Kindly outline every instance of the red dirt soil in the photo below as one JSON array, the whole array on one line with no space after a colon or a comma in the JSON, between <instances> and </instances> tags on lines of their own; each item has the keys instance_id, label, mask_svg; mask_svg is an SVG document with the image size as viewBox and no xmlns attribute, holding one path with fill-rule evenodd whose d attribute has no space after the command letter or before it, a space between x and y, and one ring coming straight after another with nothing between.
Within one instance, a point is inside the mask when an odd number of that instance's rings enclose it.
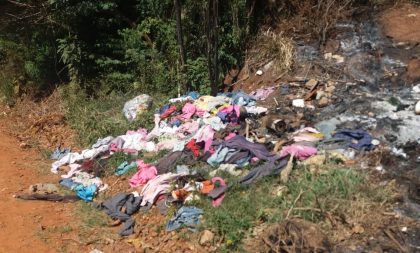
<instances>
[{"instance_id":1,"label":"red dirt soil","mask_svg":"<svg viewBox=\"0 0 420 253\"><path fill-rule=\"evenodd\" d=\"M47 182L52 180L51 175L40 175L40 171L37 167L41 164L39 157L33 151L20 149L18 141L10 136L5 128L5 121L3 118L0 122L0 140L0 182L0 252L41 252L45 253L50 252L57 252L65 247L72 252L73 245L61 238L62 234L58 232L46 233L44 231L52 231L58 227L71 226L75 224L73 213L74 204L59 203L39 201L26 201L17 199L12 196L27 190L29 185L41 182ZM42 237L42 233L48 235L47 241ZM70 234L66 234L65 237L70 237Z\"/></svg>"}]
</instances>

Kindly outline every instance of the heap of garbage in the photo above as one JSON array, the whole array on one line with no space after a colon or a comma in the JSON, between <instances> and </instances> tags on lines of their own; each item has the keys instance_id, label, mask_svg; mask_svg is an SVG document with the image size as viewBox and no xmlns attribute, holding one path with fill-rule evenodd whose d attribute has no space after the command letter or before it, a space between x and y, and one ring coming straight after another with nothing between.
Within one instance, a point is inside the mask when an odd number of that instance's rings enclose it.
<instances>
[{"instance_id":1,"label":"heap of garbage","mask_svg":"<svg viewBox=\"0 0 420 253\"><path fill-rule=\"evenodd\" d=\"M96 207L106 213L113 219L125 222L119 234L125 236L133 233L135 222L131 216L141 209L149 209L155 204L164 215L171 204L179 209L165 227L168 232L184 226L194 229L200 222L200 217L206 214L200 209L189 205L196 198L207 197L215 209L223 203L223 199L233 184L239 184L245 187L264 177L280 174L281 181L286 182L294 161L321 165L329 158L333 157L343 162L354 159L355 152L370 151L380 143L367 132L360 129L337 129L333 132L323 133L313 127L288 122L284 118L267 115L268 109L257 105L258 101L265 100L278 87L260 88L249 94L240 91L217 94L217 96L201 96L195 91L181 97L170 99L167 104L154 113L154 128L150 130L142 128L128 131L123 135L115 137L109 136L99 139L91 147L80 152L73 152L69 149L56 150L51 157L57 160L52 164L51 173L63 173L59 184L74 191L77 197L37 193L17 196L23 199L36 199L58 201L73 201L80 199L90 203L100 191L106 191L108 187L97 175L100 175L94 165L120 152L136 156L140 153L167 151L166 155L150 164L140 159L122 162L115 170L115 176L121 176L133 170L138 171L126 182L133 190L129 193L120 193L101 203L95 203ZM124 115L130 120L142 116L142 112L150 108L150 96L138 96L124 108ZM220 176L227 172L235 178L235 182L227 182ZM210 166L200 166L205 162Z\"/></svg>"}]
</instances>

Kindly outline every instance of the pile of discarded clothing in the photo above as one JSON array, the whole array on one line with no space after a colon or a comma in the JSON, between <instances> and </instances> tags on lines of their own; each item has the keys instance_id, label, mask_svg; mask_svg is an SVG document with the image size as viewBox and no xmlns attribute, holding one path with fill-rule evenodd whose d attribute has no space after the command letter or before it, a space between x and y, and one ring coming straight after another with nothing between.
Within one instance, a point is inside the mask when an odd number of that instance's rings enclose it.
<instances>
[{"instance_id":1,"label":"pile of discarded clothing","mask_svg":"<svg viewBox=\"0 0 420 253\"><path fill-rule=\"evenodd\" d=\"M68 169L62 177L60 184L74 191L78 197L86 201L92 201L98 192L106 190L107 185L102 182L97 164L118 152L138 155L144 152L158 152L164 150L168 153L154 163L147 163L143 160L126 161L115 168L115 175L119 176L136 171L127 183L132 189L132 193L121 193L102 203L96 204L99 209L103 210L113 219L125 222L120 235L128 235L134 232L134 220L130 216L140 209L148 209L155 204L164 215L170 205L174 205L180 208L166 226L168 231L183 227L194 229L199 223L203 210L188 206L191 201L204 196L211 200L214 207L220 206L233 183L237 183L244 186L252 184L263 177L278 174L295 159L302 161L319 154L319 150L337 150L345 155L348 148L369 150L374 148L371 135L361 130L338 130L332 138L327 139L316 129L309 127L298 129L279 138L269 138L262 142L258 135L249 135L249 119L255 120L265 115L268 109L256 106L257 100L264 100L275 88L256 90L251 95L241 92L224 93L217 96L200 96L195 91L179 98L170 99L168 104L159 109L154 116L155 127L149 131L143 128L115 137L109 136L99 140L89 148L79 153L67 150L54 157L59 159L53 163L51 169L52 173L59 173L65 165ZM227 182L220 176L227 172L236 178L235 182ZM199 172L199 167L206 167L205 172ZM268 149L273 143L275 147L272 152ZM200 162L208 166L197 166Z\"/></svg>"}]
</instances>

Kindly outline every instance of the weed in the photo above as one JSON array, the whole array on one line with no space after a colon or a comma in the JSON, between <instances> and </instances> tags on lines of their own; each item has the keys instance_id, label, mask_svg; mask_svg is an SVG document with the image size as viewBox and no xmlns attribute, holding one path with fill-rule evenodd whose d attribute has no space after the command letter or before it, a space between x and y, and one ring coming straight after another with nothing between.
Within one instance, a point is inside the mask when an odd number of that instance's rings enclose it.
<instances>
[{"instance_id":1,"label":"weed","mask_svg":"<svg viewBox=\"0 0 420 253\"><path fill-rule=\"evenodd\" d=\"M61 94L68 108L66 115L69 123L77 132L79 137L79 143L83 145L88 145L95 142L99 138L110 135L115 136L122 135L129 129L145 128L150 130L154 125L153 115L156 108L160 108L167 99L165 95L154 95L154 102L152 108L137 117L134 122L130 122L125 119L122 113L123 106L125 102L133 97L132 95L113 93L95 98L90 98L85 95L84 91L77 87L77 84L71 84L61 88Z\"/></svg>"},{"instance_id":2,"label":"weed","mask_svg":"<svg viewBox=\"0 0 420 253\"><path fill-rule=\"evenodd\" d=\"M76 216L79 217L82 222L83 226L90 228L95 228L102 227L107 225L109 219L108 218L104 213L100 212L91 205L91 204L80 201L76 206L75 211Z\"/></svg>"},{"instance_id":3,"label":"weed","mask_svg":"<svg viewBox=\"0 0 420 253\"><path fill-rule=\"evenodd\" d=\"M242 239L249 230L258 225L266 222L271 223L280 221L287 217L296 216L315 222L324 220L323 210L336 210L343 213L350 214L350 202L359 201L382 202L386 197L382 188L375 188L366 183L366 175L358 171L342 168L334 168L328 167L325 174L313 174L303 168L296 168L292 173L290 180L285 186L287 191L278 195L279 177L275 176L264 179L248 187L243 187L234 183L227 193L222 205L216 208L212 207L208 201L202 200L195 204L204 209L205 213L202 229L206 228L216 231L225 238L224 250L229 251L238 248Z\"/></svg>"}]
</instances>

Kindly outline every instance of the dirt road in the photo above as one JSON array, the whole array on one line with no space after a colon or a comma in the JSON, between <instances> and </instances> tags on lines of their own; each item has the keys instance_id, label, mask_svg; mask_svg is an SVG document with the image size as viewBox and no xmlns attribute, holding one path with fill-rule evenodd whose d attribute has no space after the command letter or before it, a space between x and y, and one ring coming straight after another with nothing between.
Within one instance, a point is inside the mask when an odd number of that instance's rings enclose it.
<instances>
[{"instance_id":1,"label":"dirt road","mask_svg":"<svg viewBox=\"0 0 420 253\"><path fill-rule=\"evenodd\" d=\"M68 203L58 203L39 201L25 201L14 198L13 195L27 190L30 184L42 182L56 182L57 178L53 175L46 173L47 167L47 163L40 160L39 156L34 151L21 149L17 140L11 137L7 132L4 126L6 124L1 124L0 131L0 239L0 253L13 252L25 253L26 252L64 252L69 251L72 244L65 240L60 228L69 228L73 222L73 210L74 204Z\"/></svg>"}]
</instances>

